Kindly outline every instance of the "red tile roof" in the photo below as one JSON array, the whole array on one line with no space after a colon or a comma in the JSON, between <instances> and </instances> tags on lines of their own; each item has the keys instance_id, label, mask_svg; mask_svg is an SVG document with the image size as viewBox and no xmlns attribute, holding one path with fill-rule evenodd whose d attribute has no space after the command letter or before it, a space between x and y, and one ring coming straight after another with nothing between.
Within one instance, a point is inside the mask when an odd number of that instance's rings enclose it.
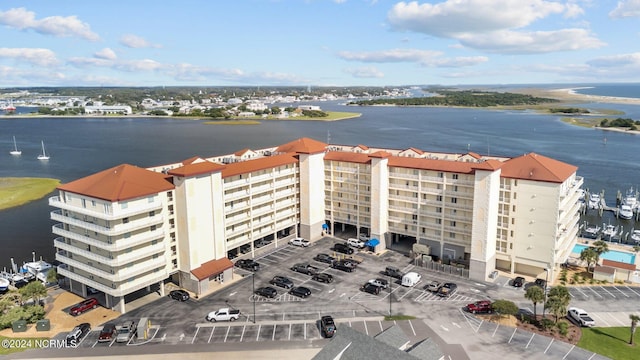
<instances>
[{"instance_id":1,"label":"red tile roof","mask_svg":"<svg viewBox=\"0 0 640 360\"><path fill-rule=\"evenodd\" d=\"M562 183L577 171L578 167L534 153L530 153L525 155L505 161L502 167L502 177L527 180L551 182L558 183Z\"/></svg>"},{"instance_id":2,"label":"red tile roof","mask_svg":"<svg viewBox=\"0 0 640 360\"><path fill-rule=\"evenodd\" d=\"M421 155L424 154L424 150L423 152L422 150L412 147L409 148L404 151L412 151L416 153Z\"/></svg>"},{"instance_id":3,"label":"red tile roof","mask_svg":"<svg viewBox=\"0 0 640 360\"><path fill-rule=\"evenodd\" d=\"M127 164L124 164L105 170L83 178L58 186L59 190L66 191L112 202L137 198L159 193L174 189L174 185L169 181L169 177L164 174L148 170Z\"/></svg>"},{"instance_id":4,"label":"red tile roof","mask_svg":"<svg viewBox=\"0 0 640 360\"><path fill-rule=\"evenodd\" d=\"M387 158L392 156L393 155L385 151L377 151L368 155L373 158Z\"/></svg>"},{"instance_id":5,"label":"red tile roof","mask_svg":"<svg viewBox=\"0 0 640 360\"><path fill-rule=\"evenodd\" d=\"M188 159L182 161L183 166L184 165L191 164L198 160L201 160L201 158L197 156L195 156Z\"/></svg>"},{"instance_id":6,"label":"red tile roof","mask_svg":"<svg viewBox=\"0 0 640 360\"><path fill-rule=\"evenodd\" d=\"M204 161L200 162L194 162L175 169L169 170L168 174L181 177L187 177L216 172L220 171L225 168L225 166L208 161Z\"/></svg>"},{"instance_id":7,"label":"red tile roof","mask_svg":"<svg viewBox=\"0 0 640 360\"><path fill-rule=\"evenodd\" d=\"M222 177L224 178L256 171L273 168L288 164L293 164L299 162L297 155L289 153L290 154L283 154L259 158L256 159L227 164L222 171Z\"/></svg>"},{"instance_id":8,"label":"red tile roof","mask_svg":"<svg viewBox=\"0 0 640 360\"><path fill-rule=\"evenodd\" d=\"M635 264L630 264L626 263L604 259L602 261L603 266L607 266L615 268L629 270L634 271L637 269L636 268Z\"/></svg>"},{"instance_id":9,"label":"red tile roof","mask_svg":"<svg viewBox=\"0 0 640 360\"><path fill-rule=\"evenodd\" d=\"M199 267L190 271L199 281L201 281L215 275L217 275L230 268L233 268L233 263L227 258L221 258L223 259L213 260L209 261L203 264Z\"/></svg>"},{"instance_id":10,"label":"red tile roof","mask_svg":"<svg viewBox=\"0 0 640 360\"><path fill-rule=\"evenodd\" d=\"M393 156L389 158L389 167L397 167L419 169L458 173L473 173L475 168L477 168L478 163L443 160L405 157Z\"/></svg>"},{"instance_id":11,"label":"red tile roof","mask_svg":"<svg viewBox=\"0 0 640 360\"><path fill-rule=\"evenodd\" d=\"M360 144L355 147L358 148L359 148L363 150L368 150L369 148L369 147L365 145Z\"/></svg>"},{"instance_id":12,"label":"red tile roof","mask_svg":"<svg viewBox=\"0 0 640 360\"><path fill-rule=\"evenodd\" d=\"M489 160L478 163L470 163L472 167L472 168L481 170L494 171L501 168L504 164L503 162L493 159L489 159Z\"/></svg>"},{"instance_id":13,"label":"red tile roof","mask_svg":"<svg viewBox=\"0 0 640 360\"><path fill-rule=\"evenodd\" d=\"M365 164L371 162L370 158L368 154L360 153L345 152L335 151L325 153L324 160L340 161L344 162L361 163Z\"/></svg>"},{"instance_id":14,"label":"red tile roof","mask_svg":"<svg viewBox=\"0 0 640 360\"><path fill-rule=\"evenodd\" d=\"M281 145L276 149L276 152L283 153L292 153L290 152L305 154L311 154L324 152L326 150L327 144L313 139L307 138L301 138L291 142Z\"/></svg>"},{"instance_id":15,"label":"red tile roof","mask_svg":"<svg viewBox=\"0 0 640 360\"><path fill-rule=\"evenodd\" d=\"M235 156L241 156L245 154L246 152L251 151L249 148L245 148L245 149L240 150L234 153Z\"/></svg>"}]
</instances>

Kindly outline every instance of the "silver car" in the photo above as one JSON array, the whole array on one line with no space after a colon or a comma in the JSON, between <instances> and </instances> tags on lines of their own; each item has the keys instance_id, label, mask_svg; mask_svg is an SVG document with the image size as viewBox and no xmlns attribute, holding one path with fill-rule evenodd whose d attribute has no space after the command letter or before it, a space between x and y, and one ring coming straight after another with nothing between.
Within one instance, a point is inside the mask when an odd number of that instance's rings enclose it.
<instances>
[{"instance_id":1,"label":"silver car","mask_svg":"<svg viewBox=\"0 0 640 360\"><path fill-rule=\"evenodd\" d=\"M120 343L123 342L127 342L132 338L136 331L136 326L135 322L130 320L125 322L119 327L117 329L116 342Z\"/></svg>"}]
</instances>

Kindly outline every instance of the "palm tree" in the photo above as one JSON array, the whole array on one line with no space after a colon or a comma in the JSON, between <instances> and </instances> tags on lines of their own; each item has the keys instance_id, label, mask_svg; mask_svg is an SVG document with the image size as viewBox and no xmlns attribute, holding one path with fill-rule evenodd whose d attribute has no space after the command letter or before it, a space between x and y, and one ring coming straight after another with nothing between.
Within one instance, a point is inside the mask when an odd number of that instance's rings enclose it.
<instances>
[{"instance_id":1,"label":"palm tree","mask_svg":"<svg viewBox=\"0 0 640 360\"><path fill-rule=\"evenodd\" d=\"M631 335L630 339L629 344L633 345L634 344L633 339L634 341L634 335L637 325L637 324L640 320L640 316L634 314L630 314L629 317L631 321Z\"/></svg>"},{"instance_id":2,"label":"palm tree","mask_svg":"<svg viewBox=\"0 0 640 360\"><path fill-rule=\"evenodd\" d=\"M543 289L538 286L532 286L527 289L525 294L525 298L533 302L534 308L534 319L538 320L537 319L537 313L536 311L537 307L537 303L543 302L545 299L545 294L543 290Z\"/></svg>"},{"instance_id":3,"label":"palm tree","mask_svg":"<svg viewBox=\"0 0 640 360\"><path fill-rule=\"evenodd\" d=\"M596 264L597 262L598 256L599 256L595 249L591 247L588 247L583 249L580 254L580 260L585 261L587 264L587 272L589 272L589 268L591 267L591 264Z\"/></svg>"},{"instance_id":4,"label":"palm tree","mask_svg":"<svg viewBox=\"0 0 640 360\"><path fill-rule=\"evenodd\" d=\"M605 253L609 251L608 245L605 241L601 240L598 240L593 242L592 247L597 254L596 261L596 263L598 263L600 256Z\"/></svg>"},{"instance_id":5,"label":"palm tree","mask_svg":"<svg viewBox=\"0 0 640 360\"><path fill-rule=\"evenodd\" d=\"M559 285L554 287L550 289L548 294L548 298L545 305L555 316L555 323L557 323L559 317L567 312L567 308L570 302L571 296L567 288L563 286Z\"/></svg>"}]
</instances>

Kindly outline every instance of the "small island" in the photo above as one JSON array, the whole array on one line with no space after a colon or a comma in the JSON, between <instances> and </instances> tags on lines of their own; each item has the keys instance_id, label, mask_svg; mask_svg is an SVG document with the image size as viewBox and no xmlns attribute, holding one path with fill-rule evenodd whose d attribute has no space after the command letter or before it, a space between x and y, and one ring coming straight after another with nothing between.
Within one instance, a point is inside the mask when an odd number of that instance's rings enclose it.
<instances>
[{"instance_id":1,"label":"small island","mask_svg":"<svg viewBox=\"0 0 640 360\"><path fill-rule=\"evenodd\" d=\"M16 207L42 198L53 191L60 183L60 179L44 178L20 178L9 177L5 178L0 178L0 210Z\"/></svg>"}]
</instances>

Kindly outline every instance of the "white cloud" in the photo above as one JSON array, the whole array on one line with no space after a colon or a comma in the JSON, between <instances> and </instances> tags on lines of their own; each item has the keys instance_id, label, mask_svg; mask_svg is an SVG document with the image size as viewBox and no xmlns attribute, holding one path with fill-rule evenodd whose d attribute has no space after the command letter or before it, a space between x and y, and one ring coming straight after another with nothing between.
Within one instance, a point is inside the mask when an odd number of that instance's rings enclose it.
<instances>
[{"instance_id":1,"label":"white cloud","mask_svg":"<svg viewBox=\"0 0 640 360\"><path fill-rule=\"evenodd\" d=\"M609 13L609 16L613 18L638 17L640 17L640 0L626 0L618 2L616 8Z\"/></svg>"},{"instance_id":2,"label":"white cloud","mask_svg":"<svg viewBox=\"0 0 640 360\"><path fill-rule=\"evenodd\" d=\"M120 38L120 43L125 46L131 48L157 48L162 47L159 45L150 43L150 42L143 38L136 35L131 34L127 34Z\"/></svg>"},{"instance_id":3,"label":"white cloud","mask_svg":"<svg viewBox=\"0 0 640 360\"><path fill-rule=\"evenodd\" d=\"M49 66L56 65L58 61L54 52L48 49L38 48L0 48L0 58L9 58L21 61L29 62L29 63L40 66Z\"/></svg>"},{"instance_id":4,"label":"white cloud","mask_svg":"<svg viewBox=\"0 0 640 360\"><path fill-rule=\"evenodd\" d=\"M587 64L594 66L601 67L623 67L627 66L636 67L640 67L640 51L635 53L623 54L608 56L604 56L587 61Z\"/></svg>"},{"instance_id":5,"label":"white cloud","mask_svg":"<svg viewBox=\"0 0 640 360\"><path fill-rule=\"evenodd\" d=\"M115 60L117 57L116 53L111 49L109 48L105 48L101 50L95 53L94 52L94 57L100 59L111 60Z\"/></svg>"},{"instance_id":6,"label":"white cloud","mask_svg":"<svg viewBox=\"0 0 640 360\"><path fill-rule=\"evenodd\" d=\"M69 16L65 17L59 16L53 16L40 19L36 19L35 13L24 8L15 8L5 11L0 11L0 24L13 28L21 30L32 30L42 34L60 37L69 37L76 36L87 40L94 41L99 40L99 36L91 30L89 25L81 21L75 16Z\"/></svg>"},{"instance_id":7,"label":"white cloud","mask_svg":"<svg viewBox=\"0 0 640 360\"><path fill-rule=\"evenodd\" d=\"M338 53L339 57L345 60L375 63L386 63L409 62L417 63L423 66L444 67L453 67L470 66L488 61L488 58L483 56L469 57L444 58L442 52L437 51L410 49L393 49L389 50L368 52L355 52L343 51Z\"/></svg>"},{"instance_id":8,"label":"white cloud","mask_svg":"<svg viewBox=\"0 0 640 360\"><path fill-rule=\"evenodd\" d=\"M384 78L384 73L374 67L360 67L358 68L348 68L343 71L357 78Z\"/></svg>"},{"instance_id":9,"label":"white cloud","mask_svg":"<svg viewBox=\"0 0 640 360\"><path fill-rule=\"evenodd\" d=\"M505 30L482 35L468 34L459 37L460 42L467 47L479 49L490 52L514 54L523 54L544 53L602 47L606 44L591 35L585 29L564 29L555 31L518 32Z\"/></svg>"},{"instance_id":10,"label":"white cloud","mask_svg":"<svg viewBox=\"0 0 640 360\"><path fill-rule=\"evenodd\" d=\"M120 61L115 63L113 67L119 70L130 72L149 71L159 70L167 67L166 66L154 60L148 59L143 59L141 60L134 60Z\"/></svg>"}]
</instances>

